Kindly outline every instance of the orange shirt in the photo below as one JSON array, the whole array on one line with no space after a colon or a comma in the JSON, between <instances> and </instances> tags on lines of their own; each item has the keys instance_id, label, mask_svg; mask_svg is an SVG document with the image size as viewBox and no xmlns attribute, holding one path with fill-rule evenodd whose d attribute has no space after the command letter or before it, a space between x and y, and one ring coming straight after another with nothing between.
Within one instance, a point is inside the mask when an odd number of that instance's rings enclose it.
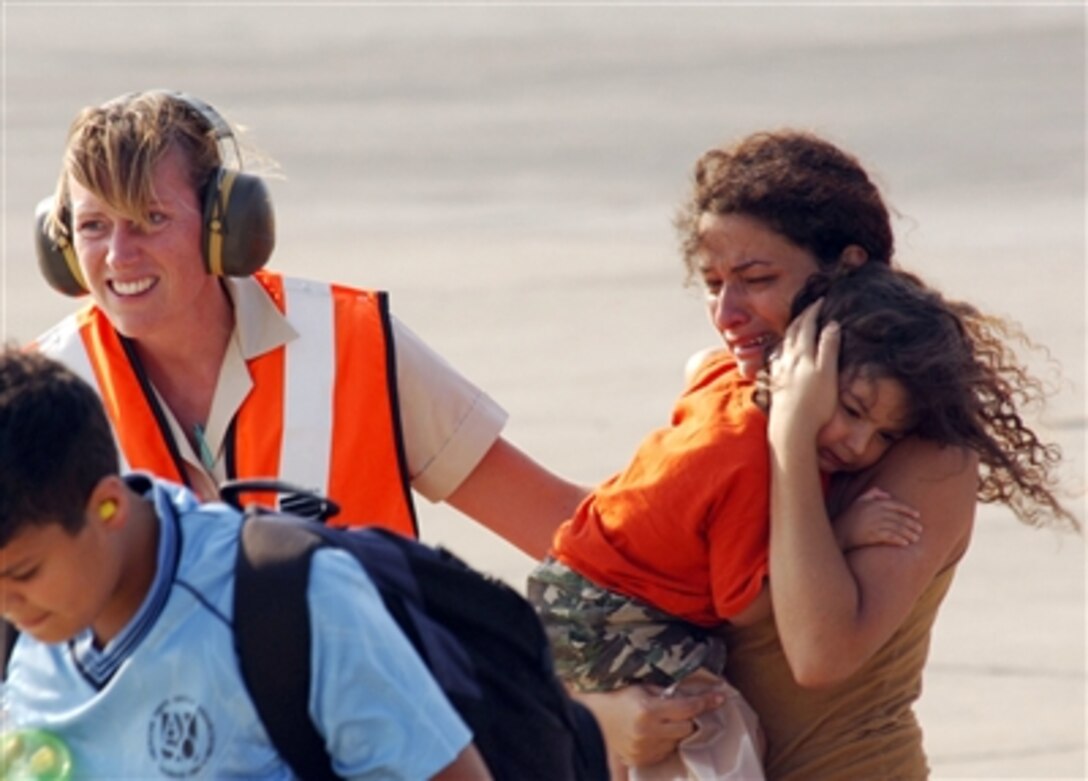
<instances>
[{"instance_id":1,"label":"orange shirt","mask_svg":"<svg viewBox=\"0 0 1088 781\"><path fill-rule=\"evenodd\" d=\"M752 400L754 383L741 377L732 358L724 355L705 363L678 401L669 426L652 432L641 444L628 468L597 487L555 534L552 556L598 585L641 600L671 614L700 625L714 626L747 607L760 592L767 569L769 534L769 454L766 437L767 417Z\"/></svg>"}]
</instances>

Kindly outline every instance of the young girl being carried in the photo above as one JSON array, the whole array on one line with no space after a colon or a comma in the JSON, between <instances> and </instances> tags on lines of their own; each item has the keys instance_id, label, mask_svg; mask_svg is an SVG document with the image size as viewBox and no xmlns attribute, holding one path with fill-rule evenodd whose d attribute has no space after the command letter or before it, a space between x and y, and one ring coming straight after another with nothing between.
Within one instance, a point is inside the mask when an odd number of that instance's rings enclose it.
<instances>
[{"instance_id":1,"label":"young girl being carried","mask_svg":"<svg viewBox=\"0 0 1088 781\"><path fill-rule=\"evenodd\" d=\"M742 618L763 589L768 575L769 509L768 390L765 382L745 379L727 354L699 366L675 407L670 425L648 435L625 470L598 486L558 530L549 557L529 575L527 592L546 625L560 677L578 691L607 691L635 683L662 687L665 692L717 687L727 695L719 710L698 718L698 730L661 764L630 770L634 779L760 779L761 738L755 714L722 677L727 650L714 628ZM818 327L833 323L839 331L838 404L817 437L818 462L825 481L833 474L870 468L897 440L910 435L944 443L963 443L966 430L989 434L990 425L979 410L1001 381L1010 356L969 306L948 301L910 274L873 262L844 273L812 276L793 303L794 317L819 299ZM842 549L871 545L912 545L921 531L912 508L873 488L832 521Z\"/></svg>"}]
</instances>

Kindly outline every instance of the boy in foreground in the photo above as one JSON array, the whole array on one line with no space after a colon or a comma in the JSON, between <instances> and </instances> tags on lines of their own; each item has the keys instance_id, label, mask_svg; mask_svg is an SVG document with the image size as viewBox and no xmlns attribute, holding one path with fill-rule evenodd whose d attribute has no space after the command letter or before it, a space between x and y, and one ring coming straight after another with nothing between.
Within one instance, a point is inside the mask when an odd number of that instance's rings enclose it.
<instances>
[{"instance_id":1,"label":"boy in foreground","mask_svg":"<svg viewBox=\"0 0 1088 781\"><path fill-rule=\"evenodd\" d=\"M2 697L8 720L3 729L36 728L53 732L70 754L76 777L293 779L292 773L270 744L240 676L231 630L234 563L242 515L223 505L203 505L186 489L142 475L119 476L116 446L98 397L86 383L44 355L0 350L0 604L5 618L21 631L9 659ZM311 615L313 679L308 706L338 774L347 779L490 779L471 735L385 609L370 579L347 553L323 549L315 555L308 594Z\"/></svg>"}]
</instances>

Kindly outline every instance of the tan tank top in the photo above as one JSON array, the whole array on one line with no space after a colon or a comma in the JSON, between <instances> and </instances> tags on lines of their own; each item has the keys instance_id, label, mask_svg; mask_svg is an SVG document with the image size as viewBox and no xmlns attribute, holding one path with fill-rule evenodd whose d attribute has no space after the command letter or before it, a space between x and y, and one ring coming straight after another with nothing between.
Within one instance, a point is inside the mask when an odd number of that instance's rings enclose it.
<instances>
[{"instance_id":1,"label":"tan tank top","mask_svg":"<svg viewBox=\"0 0 1088 781\"><path fill-rule=\"evenodd\" d=\"M825 689L804 689L796 684L785 659L772 616L749 627L731 627L725 632L729 650L726 677L743 693L758 715L768 742L765 763L767 781L886 781L892 779L927 779L928 766L922 745L922 734L912 707L921 692L922 672L927 656L932 625L955 572L954 564L941 572L925 590L901 627L864 667L842 684Z\"/></svg>"}]
</instances>

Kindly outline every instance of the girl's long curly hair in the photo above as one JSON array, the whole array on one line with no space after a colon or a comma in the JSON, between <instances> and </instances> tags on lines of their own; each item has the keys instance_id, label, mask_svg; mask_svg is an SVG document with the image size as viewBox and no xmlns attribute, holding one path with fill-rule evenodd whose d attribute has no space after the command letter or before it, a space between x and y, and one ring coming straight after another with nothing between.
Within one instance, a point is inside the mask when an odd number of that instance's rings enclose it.
<instances>
[{"instance_id":1,"label":"girl's long curly hair","mask_svg":"<svg viewBox=\"0 0 1088 781\"><path fill-rule=\"evenodd\" d=\"M1044 442L1022 417L1023 410L1041 405L1046 394L1042 383L1025 369L1010 346L1014 342L1030 348L1036 347L1014 323L984 314L968 303L947 299L912 274L880 264L866 263L855 269L841 269L812 276L793 301L793 317L818 299L823 299L817 320L819 329L832 320L840 324L839 374L860 371L866 376L891 378L902 384L911 403L912 435L941 444L967 448L977 453L981 464L978 498L981 502L1006 504L1022 522L1035 526L1055 522L1079 529L1080 524L1056 497L1056 470L1062 455L1056 444Z\"/></svg>"}]
</instances>

